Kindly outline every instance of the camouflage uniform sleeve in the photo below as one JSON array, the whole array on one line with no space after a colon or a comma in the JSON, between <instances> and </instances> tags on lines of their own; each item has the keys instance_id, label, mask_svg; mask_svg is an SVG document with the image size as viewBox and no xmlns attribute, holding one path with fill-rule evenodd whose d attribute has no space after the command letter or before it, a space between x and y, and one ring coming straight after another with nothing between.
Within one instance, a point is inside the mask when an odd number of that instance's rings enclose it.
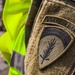
<instances>
[{"instance_id":1,"label":"camouflage uniform sleeve","mask_svg":"<svg viewBox=\"0 0 75 75\"><path fill-rule=\"evenodd\" d=\"M25 60L25 71L26 75L75 75L75 49L74 51L75 47L75 39L74 41L75 37L75 1L73 0L43 0L41 5L40 6L35 19L34 24L30 23L33 25L31 34L28 44L27 48L27 52ZM31 10L33 10L32 8Z\"/></svg>"},{"instance_id":2,"label":"camouflage uniform sleeve","mask_svg":"<svg viewBox=\"0 0 75 75\"><path fill-rule=\"evenodd\" d=\"M27 46L27 44L29 39L32 29L35 18L40 5L42 0L33 0L31 6L31 7L29 11L29 15L27 19L27 21L25 27L25 37L26 41L25 42Z\"/></svg>"}]
</instances>

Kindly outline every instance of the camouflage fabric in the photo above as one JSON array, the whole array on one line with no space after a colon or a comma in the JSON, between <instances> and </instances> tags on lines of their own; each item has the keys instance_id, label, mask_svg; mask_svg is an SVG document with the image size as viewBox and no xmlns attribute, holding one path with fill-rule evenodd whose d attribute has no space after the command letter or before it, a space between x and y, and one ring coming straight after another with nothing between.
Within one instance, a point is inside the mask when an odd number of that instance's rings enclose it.
<instances>
[{"instance_id":1,"label":"camouflage fabric","mask_svg":"<svg viewBox=\"0 0 75 75\"><path fill-rule=\"evenodd\" d=\"M25 25L26 26L25 29L26 27L25 31L26 29L25 34L26 38L25 36L26 41L25 42L27 46L28 42L32 29L34 21L36 15L40 5L42 0L33 0L31 6L29 13L29 15L27 21Z\"/></svg>"},{"instance_id":2,"label":"camouflage fabric","mask_svg":"<svg viewBox=\"0 0 75 75\"><path fill-rule=\"evenodd\" d=\"M28 44L27 48L27 52L25 60L25 75L75 75L75 39L74 41L75 37L75 1L73 0L43 0L40 6L37 14L35 19L34 23L34 25L32 21L32 24L28 19L27 23L31 23L30 24L29 28L31 25L31 27L33 26L30 38Z\"/></svg>"}]
</instances>

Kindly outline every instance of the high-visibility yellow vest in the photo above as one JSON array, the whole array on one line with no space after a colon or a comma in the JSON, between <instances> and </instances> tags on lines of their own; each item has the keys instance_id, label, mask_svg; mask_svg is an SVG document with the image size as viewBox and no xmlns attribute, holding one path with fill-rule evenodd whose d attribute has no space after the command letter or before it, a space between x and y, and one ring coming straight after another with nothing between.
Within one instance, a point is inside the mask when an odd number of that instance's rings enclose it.
<instances>
[{"instance_id":1,"label":"high-visibility yellow vest","mask_svg":"<svg viewBox=\"0 0 75 75\"><path fill-rule=\"evenodd\" d=\"M24 32L25 28L24 30L24 25L26 21L28 14L28 10L30 6L31 0L6 0L5 5L3 11L3 22L6 29L6 31L0 38L0 49L5 59L10 67L9 71L9 75L23 75L23 70L22 72L21 66L15 66L14 61L15 60L13 56L15 55L13 54L16 54L18 59L18 57L21 57L22 59L22 61L26 52L25 49L25 47L24 40L25 42L24 37ZM19 61L17 58L17 61L15 63ZM19 62L18 64L20 64ZM23 65L22 66L23 68Z\"/></svg>"}]
</instances>

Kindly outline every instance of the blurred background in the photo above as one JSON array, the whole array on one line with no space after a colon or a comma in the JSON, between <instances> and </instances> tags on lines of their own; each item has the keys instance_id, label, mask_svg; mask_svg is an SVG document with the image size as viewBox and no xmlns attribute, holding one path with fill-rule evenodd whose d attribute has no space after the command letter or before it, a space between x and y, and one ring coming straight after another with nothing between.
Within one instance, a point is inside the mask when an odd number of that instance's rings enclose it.
<instances>
[{"instance_id":1,"label":"blurred background","mask_svg":"<svg viewBox=\"0 0 75 75\"><path fill-rule=\"evenodd\" d=\"M1 56L1 51L0 54L0 75L8 75L8 66L4 59L3 58L2 54ZM0 0L0 37L5 31L5 30L2 20L2 13L5 1L6 0Z\"/></svg>"}]
</instances>

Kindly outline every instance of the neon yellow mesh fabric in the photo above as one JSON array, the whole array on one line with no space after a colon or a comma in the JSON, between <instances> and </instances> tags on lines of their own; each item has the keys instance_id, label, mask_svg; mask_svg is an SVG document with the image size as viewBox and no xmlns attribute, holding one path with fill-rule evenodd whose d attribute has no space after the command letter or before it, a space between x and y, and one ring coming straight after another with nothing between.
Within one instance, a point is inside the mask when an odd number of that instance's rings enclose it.
<instances>
[{"instance_id":1,"label":"neon yellow mesh fabric","mask_svg":"<svg viewBox=\"0 0 75 75\"><path fill-rule=\"evenodd\" d=\"M26 52L25 51L24 36L24 26L28 15L28 11L30 6L31 0L6 0L5 5L3 11L3 22L6 29L6 31L0 38L0 49L5 59L8 63L10 65L10 57L12 53L12 50L14 50L20 54L23 55L25 55ZM9 75L15 75L17 73L19 74L17 75L21 75L21 73L17 71L14 67L14 70L11 66L9 72ZM13 72L14 74L11 73Z\"/></svg>"}]
</instances>

